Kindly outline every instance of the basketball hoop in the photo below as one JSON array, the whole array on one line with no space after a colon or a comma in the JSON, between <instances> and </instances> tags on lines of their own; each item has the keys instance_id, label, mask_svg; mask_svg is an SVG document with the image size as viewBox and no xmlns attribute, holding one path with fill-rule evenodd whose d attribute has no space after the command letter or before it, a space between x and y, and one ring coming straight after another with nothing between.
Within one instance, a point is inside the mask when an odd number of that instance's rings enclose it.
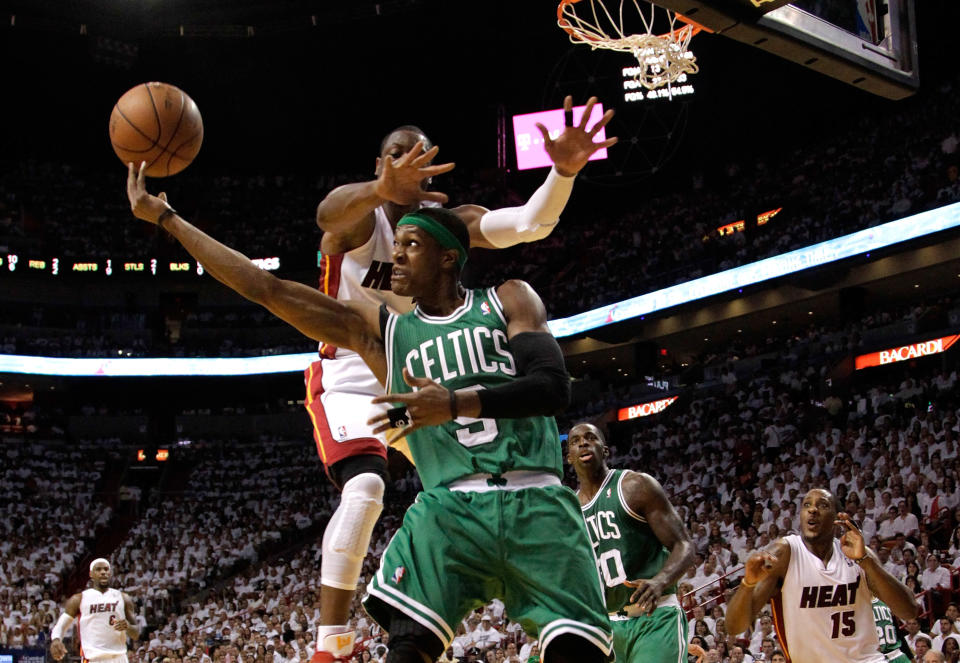
<instances>
[{"instance_id":1,"label":"basketball hoop","mask_svg":"<svg viewBox=\"0 0 960 663\"><path fill-rule=\"evenodd\" d=\"M557 11L558 25L569 35L571 42L587 44L593 49L598 48L630 53L637 59L639 65L635 80L649 90L669 86L684 74L698 73L696 59L688 49L691 38L705 28L681 15L664 9L670 29L662 34L654 34L655 6L651 4L648 13L641 9L637 0L620 0L616 20L601 0L560 0ZM624 21L625 6L632 4L641 21L629 28ZM635 13L627 6L628 19ZM615 0L605 0L612 4Z\"/></svg>"}]
</instances>

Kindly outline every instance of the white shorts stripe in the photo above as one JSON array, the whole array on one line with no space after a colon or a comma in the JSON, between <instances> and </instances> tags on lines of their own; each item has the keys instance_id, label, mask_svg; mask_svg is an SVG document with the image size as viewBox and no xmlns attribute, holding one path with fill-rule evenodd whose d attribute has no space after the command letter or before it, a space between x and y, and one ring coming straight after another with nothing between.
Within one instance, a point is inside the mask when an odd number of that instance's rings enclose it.
<instances>
[{"instance_id":1,"label":"white shorts stripe","mask_svg":"<svg viewBox=\"0 0 960 663\"><path fill-rule=\"evenodd\" d=\"M386 593L390 594L408 605L411 609L416 610L434 621L437 625L445 631L446 636L441 636L441 640L445 641L445 646L454 638L454 632L440 615L428 607L404 594L395 588L388 585L384 579L382 566L377 572L375 581L370 583L370 587L375 587Z\"/></svg>"},{"instance_id":2,"label":"white shorts stripe","mask_svg":"<svg viewBox=\"0 0 960 663\"><path fill-rule=\"evenodd\" d=\"M371 584L368 588L368 596L374 596L421 624L434 633L443 644L444 648L450 645L451 640L445 637L444 633L432 622L407 606L400 602L388 596L374 587Z\"/></svg>"}]
</instances>

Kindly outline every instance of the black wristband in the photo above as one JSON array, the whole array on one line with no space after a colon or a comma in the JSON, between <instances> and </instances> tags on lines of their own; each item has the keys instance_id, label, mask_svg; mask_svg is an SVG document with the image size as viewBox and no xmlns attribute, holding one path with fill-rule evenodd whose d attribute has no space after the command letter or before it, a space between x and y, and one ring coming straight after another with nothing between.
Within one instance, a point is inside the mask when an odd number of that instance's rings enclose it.
<instances>
[{"instance_id":1,"label":"black wristband","mask_svg":"<svg viewBox=\"0 0 960 663\"><path fill-rule=\"evenodd\" d=\"M161 213L157 219L157 225L163 228L162 223L168 218L172 216L177 214L176 210L169 206Z\"/></svg>"},{"instance_id":2,"label":"black wristband","mask_svg":"<svg viewBox=\"0 0 960 663\"><path fill-rule=\"evenodd\" d=\"M458 418L458 407L456 395L456 390L451 389L449 393L450 395L450 403L451 419L454 420Z\"/></svg>"}]
</instances>

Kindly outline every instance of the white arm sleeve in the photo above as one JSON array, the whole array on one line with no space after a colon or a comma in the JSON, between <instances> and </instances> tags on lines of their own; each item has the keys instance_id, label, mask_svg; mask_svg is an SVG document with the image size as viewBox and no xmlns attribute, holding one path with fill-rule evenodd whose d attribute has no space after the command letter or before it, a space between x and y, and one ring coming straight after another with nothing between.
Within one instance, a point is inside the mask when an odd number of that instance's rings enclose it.
<instances>
[{"instance_id":1,"label":"white arm sleeve","mask_svg":"<svg viewBox=\"0 0 960 663\"><path fill-rule=\"evenodd\" d=\"M556 225L571 193L575 176L566 177L558 174L555 168L551 168L546 180L523 206L492 210L483 215L480 220L480 232L490 243L499 248L504 248L521 243L536 241L547 237Z\"/></svg>"},{"instance_id":2,"label":"white arm sleeve","mask_svg":"<svg viewBox=\"0 0 960 663\"><path fill-rule=\"evenodd\" d=\"M62 639L64 631L71 626L74 621L74 618L64 612L60 616L58 620L52 629L51 634L51 641L57 639Z\"/></svg>"}]
</instances>

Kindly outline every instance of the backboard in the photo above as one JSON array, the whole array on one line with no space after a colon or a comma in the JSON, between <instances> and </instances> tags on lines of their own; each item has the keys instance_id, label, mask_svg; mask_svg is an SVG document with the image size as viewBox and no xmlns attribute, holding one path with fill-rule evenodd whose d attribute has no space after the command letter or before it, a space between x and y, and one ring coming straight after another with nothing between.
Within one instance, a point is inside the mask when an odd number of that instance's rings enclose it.
<instances>
[{"instance_id":1,"label":"backboard","mask_svg":"<svg viewBox=\"0 0 960 663\"><path fill-rule=\"evenodd\" d=\"M652 0L654 4L679 13L717 33L774 54L877 95L892 99L900 99L911 95L918 89L917 36L914 0Z\"/></svg>"}]
</instances>

